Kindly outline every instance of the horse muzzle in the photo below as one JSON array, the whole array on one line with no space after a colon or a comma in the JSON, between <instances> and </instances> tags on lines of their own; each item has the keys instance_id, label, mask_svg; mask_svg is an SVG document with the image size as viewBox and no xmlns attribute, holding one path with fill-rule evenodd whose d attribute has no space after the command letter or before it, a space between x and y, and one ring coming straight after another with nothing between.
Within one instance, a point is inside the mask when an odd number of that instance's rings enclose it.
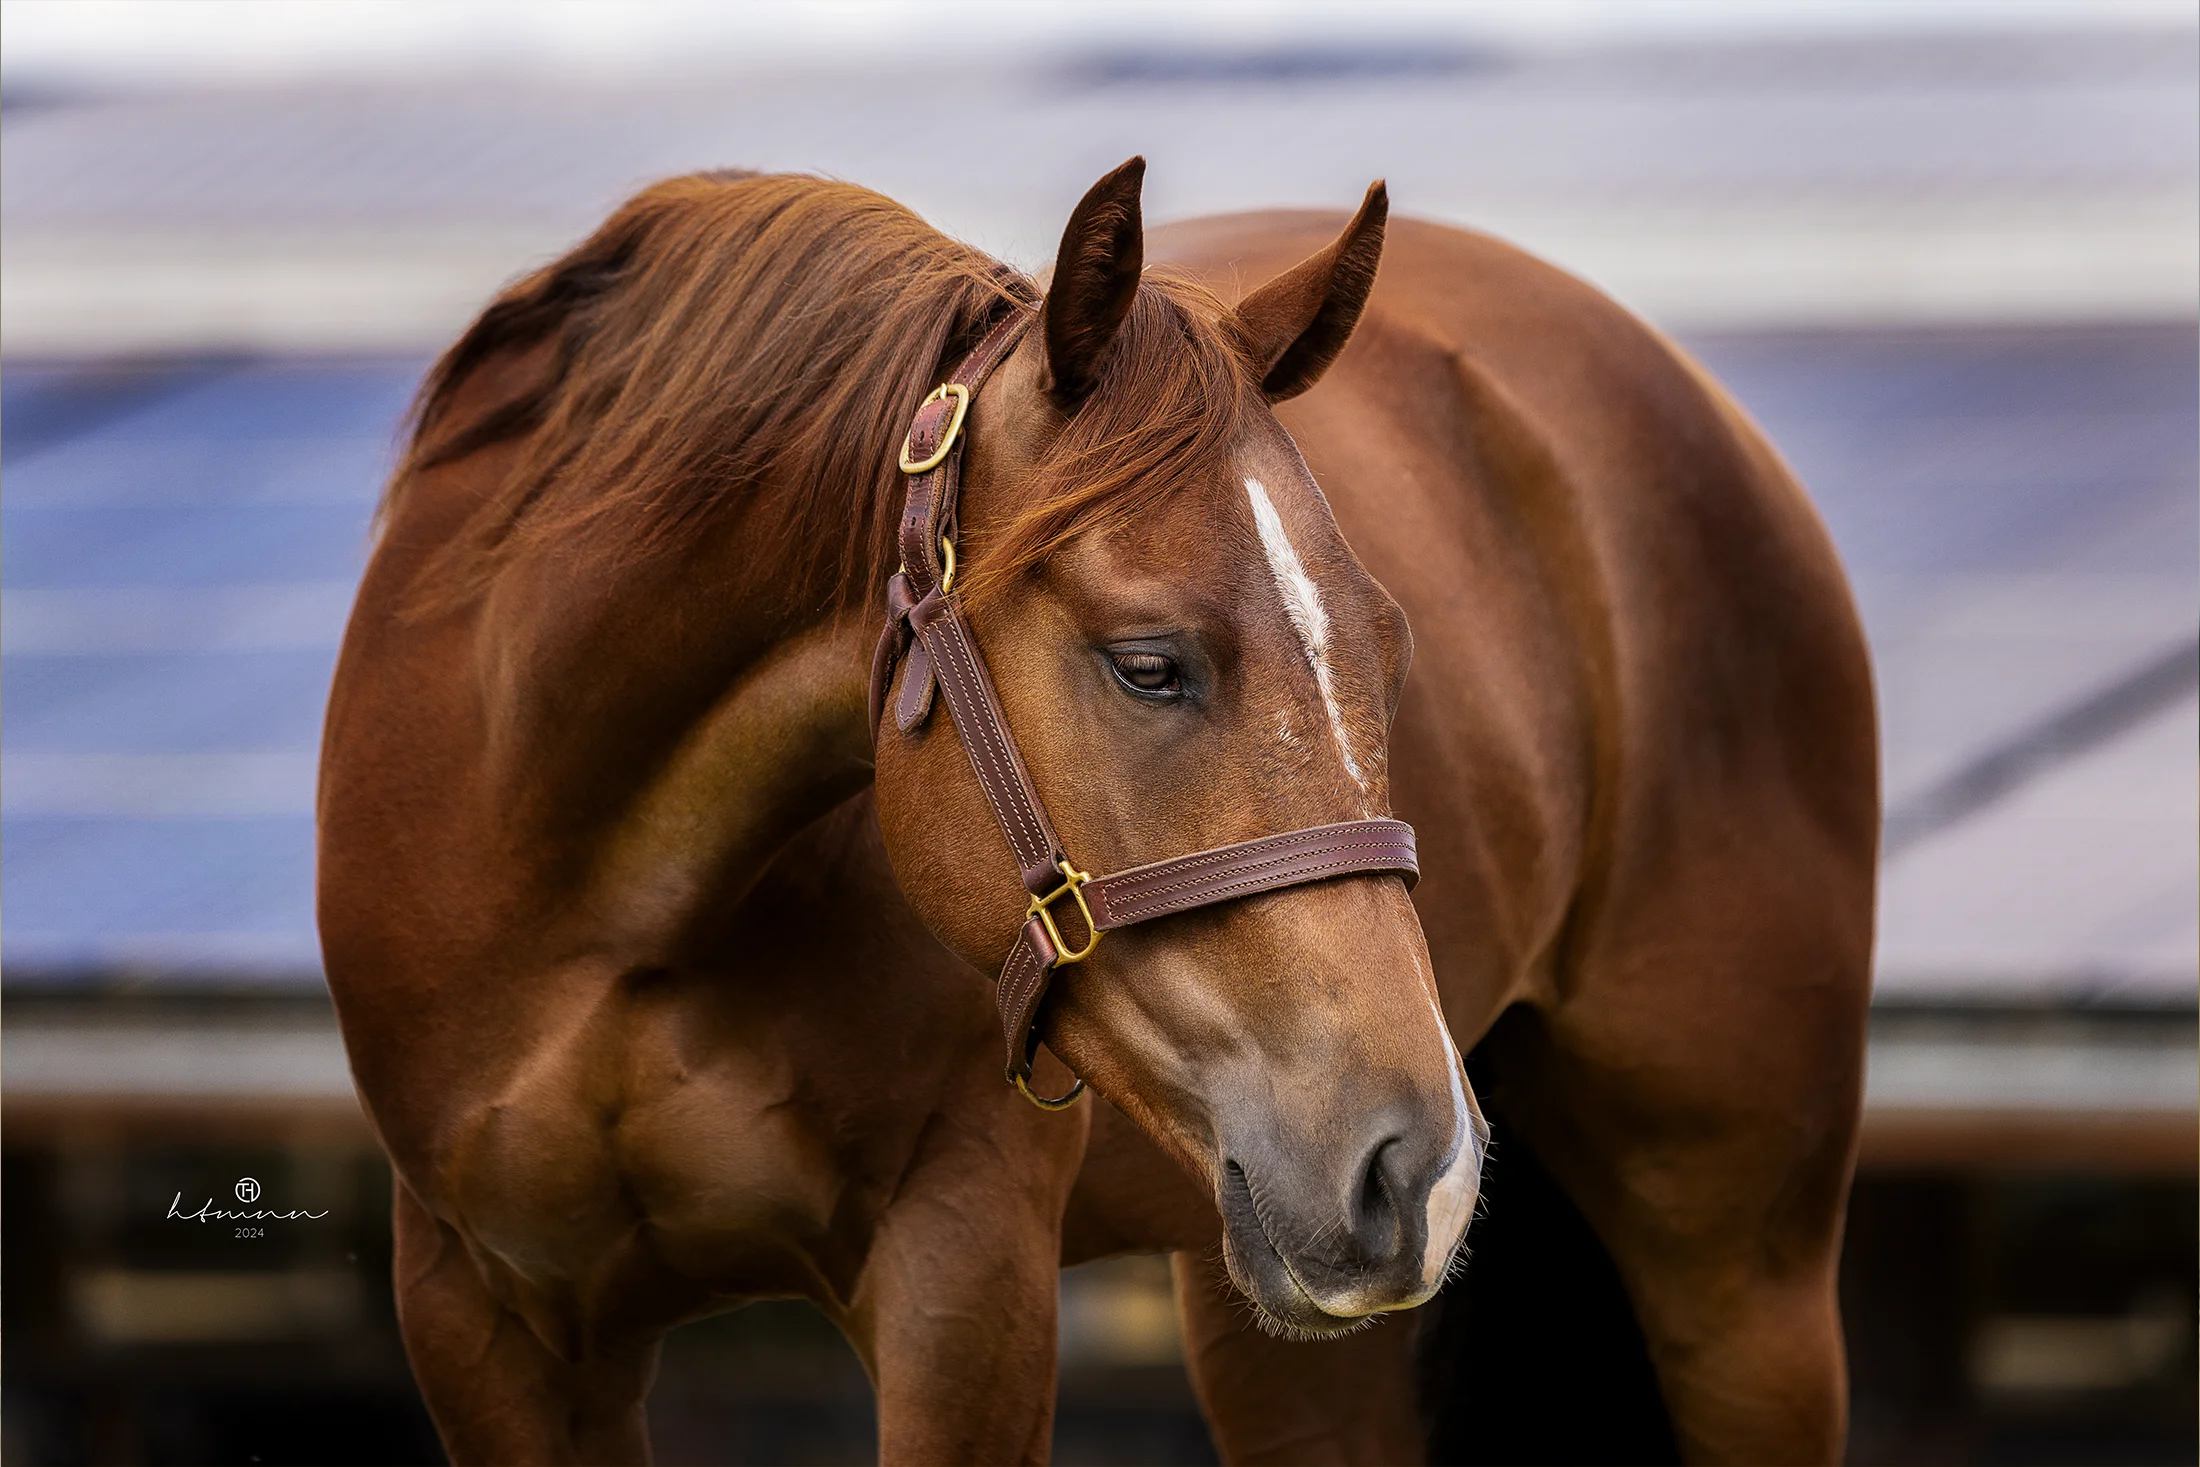
<instances>
[{"instance_id":1,"label":"horse muzzle","mask_svg":"<svg viewBox=\"0 0 2200 1467\"><path fill-rule=\"evenodd\" d=\"M1225 1255L1232 1278L1270 1321L1289 1331L1323 1335L1348 1330L1370 1316L1424 1304L1441 1287L1464 1238L1475 1204L1488 1131L1478 1115L1469 1112L1419 1125L1378 1125L1334 1167L1293 1166L1285 1149L1248 1140L1225 1150L1216 1199L1224 1221Z\"/></svg>"}]
</instances>

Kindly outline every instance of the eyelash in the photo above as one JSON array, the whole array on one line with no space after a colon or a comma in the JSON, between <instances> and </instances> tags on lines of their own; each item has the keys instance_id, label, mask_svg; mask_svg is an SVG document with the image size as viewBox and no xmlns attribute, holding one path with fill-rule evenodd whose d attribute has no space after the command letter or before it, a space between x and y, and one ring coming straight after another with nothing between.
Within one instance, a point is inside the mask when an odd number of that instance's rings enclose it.
<instances>
[{"instance_id":1,"label":"eyelash","mask_svg":"<svg viewBox=\"0 0 2200 1467\"><path fill-rule=\"evenodd\" d=\"M1162 654L1147 652L1119 652L1109 654L1112 669L1119 682L1136 695L1148 698L1173 696L1181 692L1180 670L1174 660ZM1163 679L1159 684L1150 686L1138 681L1138 677L1150 677L1159 673Z\"/></svg>"}]
</instances>

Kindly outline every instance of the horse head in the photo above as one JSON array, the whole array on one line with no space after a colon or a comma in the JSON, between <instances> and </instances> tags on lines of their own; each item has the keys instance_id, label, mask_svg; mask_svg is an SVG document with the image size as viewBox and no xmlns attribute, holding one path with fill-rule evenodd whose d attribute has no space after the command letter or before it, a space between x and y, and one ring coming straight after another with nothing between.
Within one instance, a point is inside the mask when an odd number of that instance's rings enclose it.
<instances>
[{"instance_id":1,"label":"horse head","mask_svg":"<svg viewBox=\"0 0 2200 1467\"><path fill-rule=\"evenodd\" d=\"M1386 211L1379 183L1335 244L1231 306L1143 265L1137 158L1099 181L1071 215L1038 318L969 406L959 517L960 598L1035 788L1078 865L1108 871L1284 831L1388 814L1387 739L1412 650L1402 610L1357 561L1272 406L1311 387L1345 346L1373 284ZM1442 1283L1472 1214L1486 1132L1442 1016L1422 929L1400 876L1365 872L1263 892L1108 933L1086 963L1058 971L1041 1018L1050 1049L1214 1188L1232 1277L1275 1326L1319 1334L1428 1299ZM877 802L890 856L909 900L950 947L980 966L995 966L1024 904L996 817L948 718L887 715L877 749Z\"/></svg>"}]
</instances>

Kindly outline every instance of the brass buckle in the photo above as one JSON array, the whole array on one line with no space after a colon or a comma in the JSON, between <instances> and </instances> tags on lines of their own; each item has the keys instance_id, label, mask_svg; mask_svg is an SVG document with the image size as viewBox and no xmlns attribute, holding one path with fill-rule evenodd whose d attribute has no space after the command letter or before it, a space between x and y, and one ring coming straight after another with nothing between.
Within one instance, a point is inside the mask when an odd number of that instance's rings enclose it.
<instances>
[{"instance_id":1,"label":"brass buckle","mask_svg":"<svg viewBox=\"0 0 2200 1467\"><path fill-rule=\"evenodd\" d=\"M1066 859L1056 864L1065 879L1063 885L1043 896L1032 896L1027 911L1027 920L1034 916L1040 919L1058 955L1054 966L1064 966L1084 961L1096 948L1102 935L1082 894L1082 887L1092 880L1089 874L1078 870ZM1051 905L1066 895L1074 900L1088 929L1088 940L1081 950L1070 951L1050 910Z\"/></svg>"},{"instance_id":2,"label":"brass buckle","mask_svg":"<svg viewBox=\"0 0 2200 1467\"><path fill-rule=\"evenodd\" d=\"M971 399L970 389L961 383L946 383L937 388L920 403L920 410L936 401L952 398L955 404L947 426L935 451L928 458L913 462L909 438L905 436L898 460L900 471L909 475L926 473L939 466L947 457L961 430Z\"/></svg>"}]
</instances>

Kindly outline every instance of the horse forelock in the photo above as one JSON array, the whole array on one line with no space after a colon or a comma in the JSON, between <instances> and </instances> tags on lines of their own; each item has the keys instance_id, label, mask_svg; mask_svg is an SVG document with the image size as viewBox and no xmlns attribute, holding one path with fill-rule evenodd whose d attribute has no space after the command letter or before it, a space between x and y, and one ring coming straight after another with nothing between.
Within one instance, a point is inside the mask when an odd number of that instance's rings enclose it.
<instances>
[{"instance_id":1,"label":"horse forelock","mask_svg":"<svg viewBox=\"0 0 2200 1467\"><path fill-rule=\"evenodd\" d=\"M498 443L518 444L511 467L437 557L415 599L440 606L481 592L513 560L553 548L563 564L620 566L692 547L730 515L739 515L742 543L794 606L819 610L876 603L895 564L901 481L893 459L917 404L1002 309L1036 302L1033 283L872 191L804 176L719 173L673 178L641 192L566 256L508 289L430 371L415 407L411 443L383 501L385 522L426 472ZM1150 271L1090 397L1068 419L1017 500L1024 506L967 557L972 597L995 592L1076 534L1124 526L1155 499L1222 472L1251 397L1250 377L1213 298L1188 282ZM464 388L486 364L535 351L545 362L532 384L487 409L462 404Z\"/></svg>"},{"instance_id":2,"label":"horse forelock","mask_svg":"<svg viewBox=\"0 0 2200 1467\"><path fill-rule=\"evenodd\" d=\"M1120 532L1161 503L1223 486L1252 413L1261 410L1253 375L1225 324L1227 308L1201 286L1165 270L1148 270L1090 394L1063 423L1016 494L1021 507L971 545L963 585L972 602L983 601L1074 538Z\"/></svg>"}]
</instances>

